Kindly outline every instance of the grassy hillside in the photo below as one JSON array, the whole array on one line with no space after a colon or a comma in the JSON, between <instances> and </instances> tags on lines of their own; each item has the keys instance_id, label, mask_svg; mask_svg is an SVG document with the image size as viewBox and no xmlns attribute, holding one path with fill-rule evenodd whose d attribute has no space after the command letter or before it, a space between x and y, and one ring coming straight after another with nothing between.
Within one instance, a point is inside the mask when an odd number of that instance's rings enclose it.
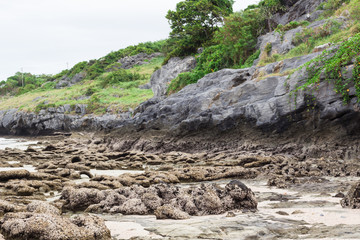
<instances>
[{"instance_id":1,"label":"grassy hillside","mask_svg":"<svg viewBox=\"0 0 360 240\"><path fill-rule=\"evenodd\" d=\"M152 89L139 89L138 86L149 82L151 75L156 68L160 67L164 57L159 57L152 59L147 65L136 66L131 69L122 71L132 76L136 75L138 78L132 81L120 81L103 84L113 73L109 72L103 73L94 79L86 79L79 83L73 86L61 89L50 89L40 87L25 93L14 96L9 95L1 96L0 110L5 110L15 108L26 111L38 111L45 107L61 106L67 104L73 105L78 104L88 104L88 109L89 113L96 113L101 114L109 110L114 113L121 111L126 111L130 108L136 107L137 105L153 96Z\"/></svg>"}]
</instances>

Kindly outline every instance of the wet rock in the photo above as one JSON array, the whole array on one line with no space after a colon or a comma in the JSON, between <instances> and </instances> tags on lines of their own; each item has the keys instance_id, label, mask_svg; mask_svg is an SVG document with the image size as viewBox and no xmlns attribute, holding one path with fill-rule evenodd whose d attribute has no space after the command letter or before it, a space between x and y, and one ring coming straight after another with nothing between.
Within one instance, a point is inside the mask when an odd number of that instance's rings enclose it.
<instances>
[{"instance_id":1,"label":"wet rock","mask_svg":"<svg viewBox=\"0 0 360 240\"><path fill-rule=\"evenodd\" d=\"M148 213L148 211L145 205L141 200L142 199L138 199L134 198L136 199L130 199L124 202L118 209L119 212L123 214L130 215L143 215Z\"/></svg>"},{"instance_id":2,"label":"wet rock","mask_svg":"<svg viewBox=\"0 0 360 240\"><path fill-rule=\"evenodd\" d=\"M186 213L178 209L171 205L167 204L156 209L154 213L157 219L172 219L179 220L188 219L190 216Z\"/></svg>"},{"instance_id":3,"label":"wet rock","mask_svg":"<svg viewBox=\"0 0 360 240\"><path fill-rule=\"evenodd\" d=\"M103 220L94 216L86 216L76 217L71 220L58 215L38 213L22 212L20 213L7 213L0 222L1 226L1 230L6 239L10 240L27 239L51 240L77 239L82 240L111 240L110 232L105 225Z\"/></svg>"},{"instance_id":4,"label":"wet rock","mask_svg":"<svg viewBox=\"0 0 360 240\"><path fill-rule=\"evenodd\" d=\"M48 203L41 201L34 201L29 204L28 203L27 210L28 212L39 213L49 214L56 215L60 215L61 213L61 211L57 208L53 206Z\"/></svg>"},{"instance_id":5,"label":"wet rock","mask_svg":"<svg viewBox=\"0 0 360 240\"><path fill-rule=\"evenodd\" d=\"M86 209L90 205L99 203L103 199L105 198L103 193L101 193L101 191L94 189L90 189L84 188L76 189L72 187L65 187L61 194L61 199L63 199L66 201L64 207L71 210L82 211Z\"/></svg>"},{"instance_id":6,"label":"wet rock","mask_svg":"<svg viewBox=\"0 0 360 240\"><path fill-rule=\"evenodd\" d=\"M344 198L340 201L342 207L345 208L360 209L360 182L354 184Z\"/></svg>"},{"instance_id":7,"label":"wet rock","mask_svg":"<svg viewBox=\"0 0 360 240\"><path fill-rule=\"evenodd\" d=\"M276 176L269 179L267 185L270 186L274 186L280 188L287 188L291 185L297 183L298 183L299 180L293 177L287 176Z\"/></svg>"},{"instance_id":8,"label":"wet rock","mask_svg":"<svg viewBox=\"0 0 360 240\"><path fill-rule=\"evenodd\" d=\"M141 199L144 204L149 210L153 211L160 207L162 204L162 200L158 195L150 193L145 193L142 197Z\"/></svg>"},{"instance_id":9,"label":"wet rock","mask_svg":"<svg viewBox=\"0 0 360 240\"><path fill-rule=\"evenodd\" d=\"M286 212L282 211L277 211L279 212L275 212L280 215L286 216L290 215Z\"/></svg>"},{"instance_id":10,"label":"wet rock","mask_svg":"<svg viewBox=\"0 0 360 240\"><path fill-rule=\"evenodd\" d=\"M48 145L41 151L50 151L51 152L56 150L58 149L54 146L52 145Z\"/></svg>"},{"instance_id":11,"label":"wet rock","mask_svg":"<svg viewBox=\"0 0 360 240\"><path fill-rule=\"evenodd\" d=\"M2 215L9 212L15 212L19 210L19 209L20 208L15 205L9 202L4 200L0 200L0 215Z\"/></svg>"},{"instance_id":12,"label":"wet rock","mask_svg":"<svg viewBox=\"0 0 360 240\"><path fill-rule=\"evenodd\" d=\"M71 160L72 164L73 163L81 162L81 158L78 156L74 156Z\"/></svg>"},{"instance_id":13,"label":"wet rock","mask_svg":"<svg viewBox=\"0 0 360 240\"><path fill-rule=\"evenodd\" d=\"M235 217L236 216L234 212L228 212L226 216L227 217Z\"/></svg>"},{"instance_id":14,"label":"wet rock","mask_svg":"<svg viewBox=\"0 0 360 240\"><path fill-rule=\"evenodd\" d=\"M233 210L245 210L256 211L257 203L253 192L239 181L233 181L224 188L211 184L203 184L199 187L181 188L177 186L166 184L159 184L153 185L148 188L137 185L129 187L124 187L114 190L109 190L101 191L93 189L66 187L61 197L64 201L64 208L77 211L86 209L87 212L104 213L140 214L138 215L151 214L166 205L171 205L173 209L177 209L190 215L198 215L221 214ZM159 216L167 216L169 207L164 210L158 211Z\"/></svg>"},{"instance_id":15,"label":"wet rock","mask_svg":"<svg viewBox=\"0 0 360 240\"><path fill-rule=\"evenodd\" d=\"M22 196L29 196L33 195L36 190L35 188L28 186L21 186L15 189L15 190L17 194L17 195Z\"/></svg>"},{"instance_id":16,"label":"wet rock","mask_svg":"<svg viewBox=\"0 0 360 240\"><path fill-rule=\"evenodd\" d=\"M9 170L7 171L1 171L0 174L0 181L7 181L11 179L19 179L28 178L30 175L29 171L25 170Z\"/></svg>"},{"instance_id":17,"label":"wet rock","mask_svg":"<svg viewBox=\"0 0 360 240\"><path fill-rule=\"evenodd\" d=\"M345 196L346 195L340 192L338 193L333 197L338 198L344 198Z\"/></svg>"},{"instance_id":18,"label":"wet rock","mask_svg":"<svg viewBox=\"0 0 360 240\"><path fill-rule=\"evenodd\" d=\"M29 147L24 151L29 153L31 152L32 153L38 152L36 150L31 147Z\"/></svg>"},{"instance_id":19,"label":"wet rock","mask_svg":"<svg viewBox=\"0 0 360 240\"><path fill-rule=\"evenodd\" d=\"M296 210L291 213L293 215L299 214L303 214L304 212L300 210Z\"/></svg>"}]
</instances>

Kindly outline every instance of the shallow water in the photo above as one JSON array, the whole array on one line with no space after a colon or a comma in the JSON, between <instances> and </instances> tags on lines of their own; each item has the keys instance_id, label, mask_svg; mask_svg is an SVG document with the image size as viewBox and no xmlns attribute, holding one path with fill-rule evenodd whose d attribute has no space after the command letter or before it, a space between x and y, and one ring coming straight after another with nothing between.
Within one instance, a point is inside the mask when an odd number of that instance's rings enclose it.
<instances>
[{"instance_id":1,"label":"shallow water","mask_svg":"<svg viewBox=\"0 0 360 240\"><path fill-rule=\"evenodd\" d=\"M0 171L16 170L26 170L30 172L37 172L37 171L34 166L30 165L23 165L23 167L0 167Z\"/></svg>"},{"instance_id":2,"label":"shallow water","mask_svg":"<svg viewBox=\"0 0 360 240\"><path fill-rule=\"evenodd\" d=\"M0 150L4 150L6 148L11 148L15 149L26 150L30 145L34 145L39 143L36 141L28 141L21 139L20 139L0 138Z\"/></svg>"}]
</instances>

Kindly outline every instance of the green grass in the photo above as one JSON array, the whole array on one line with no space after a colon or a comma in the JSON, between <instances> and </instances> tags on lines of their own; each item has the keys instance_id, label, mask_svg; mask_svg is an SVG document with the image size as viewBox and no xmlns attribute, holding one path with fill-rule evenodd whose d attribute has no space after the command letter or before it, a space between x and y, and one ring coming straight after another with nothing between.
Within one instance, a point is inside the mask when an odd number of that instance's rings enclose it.
<instances>
[{"instance_id":1,"label":"green grass","mask_svg":"<svg viewBox=\"0 0 360 240\"><path fill-rule=\"evenodd\" d=\"M103 88L99 86L100 80L104 78L110 73L105 73L94 80L88 80L67 88L46 90L39 89L14 97L8 97L6 96L0 97L0 110L6 110L15 108L19 108L21 110L31 112L37 110L37 106L41 106L45 103L58 107L67 104L73 105L78 104L87 104L93 107L89 113L101 114L104 113L107 108L111 109L114 113L121 111L126 111L130 108L135 108L142 102L154 96L151 89L139 89L138 86L149 82L151 74L153 73L156 68L160 67L164 57L159 57L151 60L147 65L137 66L126 71L135 72L146 75L146 79L128 82L122 82L107 86ZM87 94L90 99L77 100L78 98L86 96Z\"/></svg>"},{"instance_id":2,"label":"green grass","mask_svg":"<svg viewBox=\"0 0 360 240\"><path fill-rule=\"evenodd\" d=\"M338 31L330 35L322 37L313 38L309 41L301 43L287 53L282 55L276 54L267 57L263 57L258 64L258 66L263 66L267 64L292 58L307 55L312 53L315 47L328 43L337 44L342 42L346 40L350 37L353 36L360 31L360 24L354 21L351 25L344 29Z\"/></svg>"}]
</instances>

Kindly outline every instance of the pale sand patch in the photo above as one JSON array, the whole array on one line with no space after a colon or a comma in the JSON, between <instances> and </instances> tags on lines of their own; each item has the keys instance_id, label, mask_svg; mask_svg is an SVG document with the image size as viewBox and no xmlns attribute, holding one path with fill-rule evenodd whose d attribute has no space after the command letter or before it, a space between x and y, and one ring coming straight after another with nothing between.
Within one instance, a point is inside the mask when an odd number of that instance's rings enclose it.
<instances>
[{"instance_id":1,"label":"pale sand patch","mask_svg":"<svg viewBox=\"0 0 360 240\"><path fill-rule=\"evenodd\" d=\"M152 236L157 238L161 237L145 230L144 229L140 224L133 222L124 222L108 221L104 222L111 232L111 236L115 238L116 239L129 239L133 237L150 237Z\"/></svg>"}]
</instances>

